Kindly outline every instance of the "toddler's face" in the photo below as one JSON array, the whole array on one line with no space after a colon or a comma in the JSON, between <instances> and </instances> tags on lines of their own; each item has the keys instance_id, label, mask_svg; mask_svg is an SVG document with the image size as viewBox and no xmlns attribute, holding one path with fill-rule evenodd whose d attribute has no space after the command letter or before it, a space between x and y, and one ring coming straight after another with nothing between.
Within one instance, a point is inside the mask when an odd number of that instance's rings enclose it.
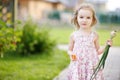
<instances>
[{"instance_id":1,"label":"toddler's face","mask_svg":"<svg viewBox=\"0 0 120 80\"><path fill-rule=\"evenodd\" d=\"M80 27L86 29L86 28L90 28L93 21L93 14L91 10L87 9L80 9L78 13L77 20Z\"/></svg>"}]
</instances>

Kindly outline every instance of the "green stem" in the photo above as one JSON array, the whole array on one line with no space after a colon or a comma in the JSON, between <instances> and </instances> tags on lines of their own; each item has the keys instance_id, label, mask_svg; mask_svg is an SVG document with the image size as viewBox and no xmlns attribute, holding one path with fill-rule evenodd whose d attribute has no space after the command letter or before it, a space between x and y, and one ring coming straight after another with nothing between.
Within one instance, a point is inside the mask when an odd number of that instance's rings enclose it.
<instances>
[{"instance_id":1,"label":"green stem","mask_svg":"<svg viewBox=\"0 0 120 80\"><path fill-rule=\"evenodd\" d=\"M95 69L92 75L90 80L93 80L94 79L101 68L103 65L103 69L105 64L105 63L108 53L110 45L107 45L105 48L105 52L103 54L102 58L100 60L98 65Z\"/></svg>"},{"instance_id":2,"label":"green stem","mask_svg":"<svg viewBox=\"0 0 120 80\"><path fill-rule=\"evenodd\" d=\"M105 53L104 51L105 56L103 64L103 68L104 68L106 59L107 58L110 46L111 45L107 45L105 49Z\"/></svg>"},{"instance_id":3,"label":"green stem","mask_svg":"<svg viewBox=\"0 0 120 80\"><path fill-rule=\"evenodd\" d=\"M103 62L103 59L101 59L101 63L96 67L92 75L90 80L93 80L95 78L101 67Z\"/></svg>"},{"instance_id":4,"label":"green stem","mask_svg":"<svg viewBox=\"0 0 120 80\"><path fill-rule=\"evenodd\" d=\"M105 48L105 50L99 62L97 67L95 69L92 75L90 80L93 80L96 76L100 69L103 67L103 69L104 69L106 58L107 58L110 46L111 45L107 45ZM117 31L115 29L114 34L111 35L110 39L112 40L115 36L115 34Z\"/></svg>"}]
</instances>

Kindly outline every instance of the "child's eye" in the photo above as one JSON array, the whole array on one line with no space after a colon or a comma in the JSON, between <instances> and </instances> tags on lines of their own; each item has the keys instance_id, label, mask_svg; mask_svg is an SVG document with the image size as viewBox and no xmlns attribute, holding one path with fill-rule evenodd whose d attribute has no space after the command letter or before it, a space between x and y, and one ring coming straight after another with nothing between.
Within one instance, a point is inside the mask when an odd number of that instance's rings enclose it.
<instances>
[{"instance_id":1,"label":"child's eye","mask_svg":"<svg viewBox=\"0 0 120 80\"><path fill-rule=\"evenodd\" d=\"M80 16L80 18L83 18L83 16Z\"/></svg>"},{"instance_id":2,"label":"child's eye","mask_svg":"<svg viewBox=\"0 0 120 80\"><path fill-rule=\"evenodd\" d=\"M87 17L87 19L90 19L92 17Z\"/></svg>"}]
</instances>

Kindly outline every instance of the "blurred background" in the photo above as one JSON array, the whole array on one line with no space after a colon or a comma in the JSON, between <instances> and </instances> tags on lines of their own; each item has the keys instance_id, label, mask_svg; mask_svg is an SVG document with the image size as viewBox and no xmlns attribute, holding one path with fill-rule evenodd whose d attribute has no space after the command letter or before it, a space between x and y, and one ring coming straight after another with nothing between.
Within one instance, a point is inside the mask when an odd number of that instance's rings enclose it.
<instances>
[{"instance_id":1,"label":"blurred background","mask_svg":"<svg viewBox=\"0 0 120 80\"><path fill-rule=\"evenodd\" d=\"M81 3L86 2L90 3L94 5L98 22L93 28L97 31L100 37L100 46L104 46L106 41L110 36L110 32L113 30L118 30L117 35L113 41L113 47L118 47L117 50L119 49L120 45L120 31L119 33L120 25L120 5L119 7L120 2L117 0L0 0L0 57L1 55L0 62L0 80L51 80L56 76L67 66L68 66L70 60L69 57L66 52L67 48L66 48L69 42L69 37L70 35L75 29L73 24L71 24L71 19L73 15L75 9L77 9ZM118 80L116 79L111 79L114 80Z\"/></svg>"},{"instance_id":2,"label":"blurred background","mask_svg":"<svg viewBox=\"0 0 120 80\"><path fill-rule=\"evenodd\" d=\"M45 23L49 23L53 22L53 24L65 23L68 24L70 23L73 12L81 3L86 2L93 4L95 7L96 12L97 14L97 18L98 18L100 23L103 24L111 24L109 23L119 24L120 22L120 13L119 15L120 10L119 1L107 0L76 0L72 1L74 0L0 0L0 19L1 19L7 23L8 25L16 19L18 19L24 21L28 20L30 18L34 21L40 24Z\"/></svg>"}]
</instances>

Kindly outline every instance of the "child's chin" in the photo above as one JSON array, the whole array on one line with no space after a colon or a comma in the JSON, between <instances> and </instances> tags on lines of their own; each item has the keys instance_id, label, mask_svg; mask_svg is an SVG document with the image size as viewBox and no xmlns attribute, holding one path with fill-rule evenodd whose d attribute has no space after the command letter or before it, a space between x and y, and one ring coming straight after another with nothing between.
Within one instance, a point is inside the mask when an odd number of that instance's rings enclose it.
<instances>
[{"instance_id":1,"label":"child's chin","mask_svg":"<svg viewBox=\"0 0 120 80\"><path fill-rule=\"evenodd\" d=\"M83 26L81 27L86 29L87 27L88 26Z\"/></svg>"}]
</instances>

